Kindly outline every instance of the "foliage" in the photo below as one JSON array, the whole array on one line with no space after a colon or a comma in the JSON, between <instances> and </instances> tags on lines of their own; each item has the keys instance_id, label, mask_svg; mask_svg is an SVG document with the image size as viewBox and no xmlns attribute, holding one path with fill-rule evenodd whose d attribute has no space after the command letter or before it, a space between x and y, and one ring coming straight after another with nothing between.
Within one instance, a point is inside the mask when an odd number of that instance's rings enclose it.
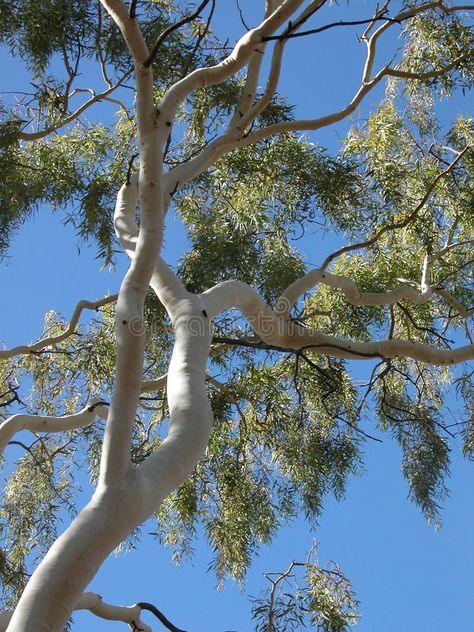
<instances>
[{"instance_id":1,"label":"foliage","mask_svg":"<svg viewBox=\"0 0 474 632\"><path fill-rule=\"evenodd\" d=\"M355 598L351 584L336 564L332 562L326 567L321 567L318 563L314 542L306 562L292 562L285 573L267 573L266 578L271 584L270 589L260 597L255 599L252 614L257 623L256 632L296 631L309 628L325 632L345 632L359 620L358 602ZM301 586L301 578L304 582Z\"/></svg>"}]
</instances>

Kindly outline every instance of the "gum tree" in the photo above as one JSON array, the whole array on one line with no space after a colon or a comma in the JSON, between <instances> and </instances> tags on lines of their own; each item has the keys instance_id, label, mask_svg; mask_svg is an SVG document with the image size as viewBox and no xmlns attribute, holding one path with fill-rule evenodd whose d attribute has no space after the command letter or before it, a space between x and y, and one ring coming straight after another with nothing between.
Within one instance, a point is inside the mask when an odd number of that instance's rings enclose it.
<instances>
[{"instance_id":1,"label":"gum tree","mask_svg":"<svg viewBox=\"0 0 474 632\"><path fill-rule=\"evenodd\" d=\"M151 609L168 629L176 629L153 605L113 606L85 589L107 556L147 520L155 521L157 537L173 547L177 558L187 553L199 522L214 548L216 576L243 578L257 544L270 542L279 525L302 513L317 519L326 493L343 494L346 478L357 470L362 442L373 439L370 419L400 443L410 494L433 523L444 494L450 447L460 435L468 458L474 450L471 369L472 264L474 133L472 120L461 114L444 129L436 119L436 103L470 87L473 75L470 6L433 2L386 3L355 20L346 20L338 7L320 1L266 0L258 26L246 28L234 48L219 41L211 29L217 1L184 6L168 1L22 2L1 2L3 45L26 62L31 81L26 91L2 102L1 248L6 253L10 234L42 203L62 211L84 239L95 239L104 262L113 263L117 240L131 260L117 295L79 303L70 321L48 312L43 337L34 343L0 351L2 389L0 447L15 443L24 451L8 478L2 504L4 609L1 625L10 632L62 631L75 608L128 623L133 630L150 630L140 617L141 609ZM338 110L300 121L278 89L285 51L297 37L316 38L320 32L354 29L367 53L358 89ZM255 606L258 630L300 629L307 624L323 630L343 630L358 618L352 588L338 567L320 568L313 552L306 563L294 563L277 577L271 575L269 595ZM344 121L380 85L386 90L380 104L365 122L353 126L336 156L330 156L303 134ZM178 215L187 231L190 247L175 272L160 256L167 213ZM295 247L298 231L317 226L320 233L331 232L342 245L326 256L315 246L319 267L310 270ZM88 469L95 490L90 500L59 537L55 526L74 505L75 467ZM467 413L447 425L443 405L451 388L465 400ZM291 597L281 589L298 568L305 574L306 588ZM96 123L91 113L109 103L119 110L118 120ZM363 387L353 379L353 365L367 363L371 372ZM401 37L389 56L383 42L394 31ZM83 310L101 312L85 326L77 324Z\"/></svg>"}]
</instances>

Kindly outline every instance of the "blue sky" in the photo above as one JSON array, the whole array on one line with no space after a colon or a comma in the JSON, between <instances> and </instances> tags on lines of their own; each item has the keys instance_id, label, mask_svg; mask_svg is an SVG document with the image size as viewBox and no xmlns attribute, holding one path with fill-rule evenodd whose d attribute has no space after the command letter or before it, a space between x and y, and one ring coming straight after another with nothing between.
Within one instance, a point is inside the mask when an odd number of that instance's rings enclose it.
<instances>
[{"instance_id":1,"label":"blue sky","mask_svg":"<svg viewBox=\"0 0 474 632\"><path fill-rule=\"evenodd\" d=\"M145 535L141 548L126 556L109 558L90 587L110 602L128 604L140 601L152 601L179 626L191 632L250 631L249 602L245 595L257 595L264 584L263 571L284 570L292 559L303 559L314 537L317 541L321 564L333 558L350 577L361 603L362 622L355 629L364 632L468 632L473 629L472 618L474 559L474 511L472 502L473 468L454 453L449 497L442 513L443 529L437 532L425 523L418 509L407 500L407 487L401 473L399 450L386 435L383 444L367 443L365 471L350 483L343 502L328 499L324 515L315 531L300 520L282 529L273 547L260 551L243 590L229 581L221 591L215 592L216 579L207 569L212 556L204 542L197 542L194 561L177 568L170 562L170 554ZM55 309L68 317L79 299L93 299L117 290L126 262L122 258L116 272L100 271L93 247L82 246L79 255L73 230L62 225L61 218L44 207L22 228L12 244L9 260L0 266L0 337L8 346L34 339L40 334L45 309ZM341 29L312 38L294 41L288 46L287 63L280 90L296 105L296 116L317 116L342 107L357 88L364 52L351 30ZM216 30L232 40L242 30L232 2L218 2ZM165 258L174 264L185 249L185 237L173 216L168 217ZM102 621L85 612L74 615L76 632L106 632L124 628L123 624ZM309 261L319 263L331 249L331 241L321 242L318 234L307 235L301 245ZM337 127L319 132L313 140L334 150L352 121L348 121ZM361 1L346 9L348 18L371 16L374 5ZM9 75L3 78L4 89L12 89L20 74L17 65L8 65ZM354 118L364 117L381 95L380 91L371 95ZM249 0L240 2L251 25L255 23L254 3ZM318 20L318 24L334 20L329 7ZM456 100L456 106L443 107L449 117L461 106ZM388 46L381 49L383 62L389 60Z\"/></svg>"}]
</instances>

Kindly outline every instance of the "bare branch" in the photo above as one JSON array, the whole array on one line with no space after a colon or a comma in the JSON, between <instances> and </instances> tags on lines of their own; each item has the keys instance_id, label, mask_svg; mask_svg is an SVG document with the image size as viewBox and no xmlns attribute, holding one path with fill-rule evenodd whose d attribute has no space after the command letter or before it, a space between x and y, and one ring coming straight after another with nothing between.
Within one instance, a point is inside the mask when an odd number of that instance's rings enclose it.
<instances>
[{"instance_id":1,"label":"bare branch","mask_svg":"<svg viewBox=\"0 0 474 632\"><path fill-rule=\"evenodd\" d=\"M467 309L448 291L442 288L433 288L433 291L443 297L455 310L462 318L466 319L470 317L474 314L474 307Z\"/></svg>"},{"instance_id":2,"label":"bare branch","mask_svg":"<svg viewBox=\"0 0 474 632\"><path fill-rule=\"evenodd\" d=\"M185 64L181 74L181 78L187 75L190 65L204 38L209 31L211 23L214 13L216 4L216 0L212 0L211 8L206 22L204 27L197 38L196 43Z\"/></svg>"},{"instance_id":3,"label":"bare branch","mask_svg":"<svg viewBox=\"0 0 474 632\"><path fill-rule=\"evenodd\" d=\"M388 16L381 15L379 16L360 20L346 21L342 20L324 25L316 28L299 32L290 32L279 35L270 36L263 39L266 41L279 40L277 41L292 39L320 33L335 27L346 26L353 26L371 24L377 21L384 20L391 22L400 23L398 20L389 18Z\"/></svg>"},{"instance_id":4,"label":"bare branch","mask_svg":"<svg viewBox=\"0 0 474 632\"><path fill-rule=\"evenodd\" d=\"M142 621L141 616L142 610L147 610L153 613L160 621L164 626L172 632L185 632L175 626L152 604L141 602L131 606L121 606L110 604L104 601L100 595L92 592L84 592L73 610L77 611L82 610L87 610L98 617L110 621L120 621L129 625L130 629L134 632L152 632L152 628ZM0 614L0 632L5 632L14 611L2 611Z\"/></svg>"},{"instance_id":5,"label":"bare branch","mask_svg":"<svg viewBox=\"0 0 474 632\"><path fill-rule=\"evenodd\" d=\"M109 102L117 104L127 117L129 121L132 121L132 118L126 105L120 100L113 97L106 96L99 100ZM93 97L96 96L96 91L90 88L76 88L69 96L71 97L79 93L90 93Z\"/></svg>"},{"instance_id":6,"label":"bare branch","mask_svg":"<svg viewBox=\"0 0 474 632\"><path fill-rule=\"evenodd\" d=\"M186 163L178 166L169 171L165 178L166 188L168 192L188 182L211 166L222 156L236 149L246 147L270 136L292 131L315 130L331 125L344 119L354 112L365 96L380 82L384 75L381 70L372 80L361 87L348 105L339 111L316 119L282 121L245 135L241 131L231 130L206 146L200 153Z\"/></svg>"},{"instance_id":7,"label":"bare branch","mask_svg":"<svg viewBox=\"0 0 474 632\"><path fill-rule=\"evenodd\" d=\"M165 615L152 604L145 602L141 602L136 605L143 610L146 610L152 612L166 628L172 632L185 632L185 631L177 627L170 622Z\"/></svg>"},{"instance_id":8,"label":"bare branch","mask_svg":"<svg viewBox=\"0 0 474 632\"><path fill-rule=\"evenodd\" d=\"M302 327L298 324L281 317L278 308L274 310L263 301L255 289L239 281L227 281L211 288L202 294L209 317L231 308L237 308L264 342L269 346L298 350L311 350L315 352L342 358L357 359L405 357L437 365L448 365L464 362L474 358L474 344L450 350L440 349L414 341L394 339L362 343L323 334L316 330Z\"/></svg>"},{"instance_id":9,"label":"bare branch","mask_svg":"<svg viewBox=\"0 0 474 632\"><path fill-rule=\"evenodd\" d=\"M422 304L429 301L435 288L438 293L446 298L447 294L442 294L443 290L438 290L435 282L430 286L428 276L430 263L449 250L451 247L443 248L440 252L425 258L420 292L415 291L412 287L406 285L396 289L381 293L361 293L354 282L346 277L333 275L325 270L333 260L344 253L370 247L376 243L385 233L404 228L414 221L441 179L448 175L473 146L467 145L455 158L431 183L420 202L411 213L402 220L385 226L366 241L342 247L327 257L320 268L314 269L288 287L277 302L280 307L280 316L287 317L299 297L317 284L322 283L342 289L347 299L354 305L388 305L396 303L403 297L417 304ZM450 294L449 301L465 318L468 313Z\"/></svg>"},{"instance_id":10,"label":"bare branch","mask_svg":"<svg viewBox=\"0 0 474 632\"><path fill-rule=\"evenodd\" d=\"M388 67L384 70L384 75L399 78L417 80L422 80L439 77L457 67L461 62L474 56L474 51L470 50L457 58L452 62L441 69L423 72L413 72L405 71Z\"/></svg>"},{"instance_id":11,"label":"bare branch","mask_svg":"<svg viewBox=\"0 0 474 632\"><path fill-rule=\"evenodd\" d=\"M43 338L30 345L22 345L6 350L0 350L0 360L10 358L19 355L31 354L38 353L48 347L51 347L61 342L74 334L78 322L82 312L84 309L97 310L103 306L117 301L118 295L115 294L93 302L85 300L81 300L76 306L66 329L63 333L54 336Z\"/></svg>"},{"instance_id":12,"label":"bare branch","mask_svg":"<svg viewBox=\"0 0 474 632\"><path fill-rule=\"evenodd\" d=\"M102 6L100 0L98 1L97 20L98 18L96 43L97 49L97 55L100 65L101 71L104 81L109 88L113 85L108 75L106 65L106 58L103 51L102 44Z\"/></svg>"},{"instance_id":13,"label":"bare branch","mask_svg":"<svg viewBox=\"0 0 474 632\"><path fill-rule=\"evenodd\" d=\"M169 88L162 99L159 108L169 126L173 122L177 109L180 105L193 90L220 83L240 70L247 64L261 43L263 37L276 31L286 20L290 18L303 2L303 0L284 0L259 26L246 33L237 43L230 55L217 65L197 69Z\"/></svg>"},{"instance_id":14,"label":"bare branch","mask_svg":"<svg viewBox=\"0 0 474 632\"><path fill-rule=\"evenodd\" d=\"M376 49L378 40L383 33L395 23L401 22L423 12L442 5L442 0L436 0L433 2L428 2L398 13L393 19L393 21L385 21L368 39L368 34L373 25L369 25L364 34L363 39L366 43L367 47L367 57L363 75L363 81L364 83L370 80L376 56ZM375 11L374 22L378 19L379 11Z\"/></svg>"},{"instance_id":15,"label":"bare branch","mask_svg":"<svg viewBox=\"0 0 474 632\"><path fill-rule=\"evenodd\" d=\"M130 19L135 19L136 17L136 9L138 1L139 0L130 0L129 9L128 14Z\"/></svg>"},{"instance_id":16,"label":"bare branch","mask_svg":"<svg viewBox=\"0 0 474 632\"><path fill-rule=\"evenodd\" d=\"M455 5L450 7L446 7L445 5L441 3L439 9L440 7L440 10L447 14L448 14L459 11L473 11L474 9L474 5Z\"/></svg>"},{"instance_id":17,"label":"bare branch","mask_svg":"<svg viewBox=\"0 0 474 632\"><path fill-rule=\"evenodd\" d=\"M140 201L140 234L137 241L136 255L123 280L118 297L116 313L117 358L116 363L116 382L105 432L100 472L101 483L122 480L131 469L130 452L133 425L140 394L143 366L145 335L132 329L133 324L139 331L143 320L143 306L150 281L163 238L162 156L160 139L165 138L168 130L164 120L159 120L155 109L153 76L152 69L144 67L143 62L149 57L149 51L137 20L129 18L127 9L121 0L101 0L123 35L133 59L137 89L136 108L138 137L140 156L140 168L138 179L142 195L139 201L135 186L123 185L117 196L118 207L126 200L135 207Z\"/></svg>"},{"instance_id":18,"label":"bare branch","mask_svg":"<svg viewBox=\"0 0 474 632\"><path fill-rule=\"evenodd\" d=\"M250 28L246 22L243 13L242 8L241 8L239 0L236 0L236 3L239 14L240 20L243 26L248 30L250 30Z\"/></svg>"},{"instance_id":19,"label":"bare branch","mask_svg":"<svg viewBox=\"0 0 474 632\"><path fill-rule=\"evenodd\" d=\"M70 124L75 120L89 108L96 103L105 100L131 76L132 70L124 75L119 81L101 93L95 94L87 101L78 108L72 113L66 116L56 123L36 132L27 132L21 131L18 135L18 139L26 141L34 141L45 137L57 130Z\"/></svg>"},{"instance_id":20,"label":"bare branch","mask_svg":"<svg viewBox=\"0 0 474 632\"><path fill-rule=\"evenodd\" d=\"M2 455L5 448L15 434L20 431L25 429L33 432L62 432L84 427L92 424L97 416L106 419L108 414L107 403L97 398L90 401L82 410L75 414L58 417L23 414L17 414L10 417L0 424L0 455Z\"/></svg>"},{"instance_id":21,"label":"bare branch","mask_svg":"<svg viewBox=\"0 0 474 632\"><path fill-rule=\"evenodd\" d=\"M231 120L228 127L229 131L234 128L240 133L244 132L247 127L266 107L270 102L276 91L281 69L281 61L286 41L285 39L279 39L274 49L265 92L257 104L251 107L256 95L257 85L260 70L266 48L265 42L272 38L264 38L262 43L256 50L250 61L246 81L241 99ZM295 32L313 15L324 5L326 0L313 0L299 16L288 24L283 35ZM268 17L270 10L268 6L264 17Z\"/></svg>"},{"instance_id":22,"label":"bare branch","mask_svg":"<svg viewBox=\"0 0 474 632\"><path fill-rule=\"evenodd\" d=\"M384 292L361 292L353 280L344 276L331 274L321 267L313 270L306 275L289 286L283 293L277 303L277 307L282 317L287 317L296 299L309 289L317 284L322 284L341 289L349 302L354 305L374 306L394 304L405 298L418 305L424 304L430 300L432 293L432 289L428 284L421 282L421 293L407 285Z\"/></svg>"}]
</instances>

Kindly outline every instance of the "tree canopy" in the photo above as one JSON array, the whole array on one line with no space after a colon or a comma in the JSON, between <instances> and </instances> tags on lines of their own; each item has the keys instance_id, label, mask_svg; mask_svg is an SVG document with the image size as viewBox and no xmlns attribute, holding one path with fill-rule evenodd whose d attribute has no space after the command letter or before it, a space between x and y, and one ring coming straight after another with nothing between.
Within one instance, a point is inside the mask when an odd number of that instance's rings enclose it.
<instances>
[{"instance_id":1,"label":"tree canopy","mask_svg":"<svg viewBox=\"0 0 474 632\"><path fill-rule=\"evenodd\" d=\"M472 248L474 229L474 122L459 96L471 89L474 76L471 7L443 2L387 2L348 21L341 6L325 2L262 1L260 27L241 26L243 39L235 47L212 27L217 0L194 3L165 0L138 2L52 0L1 2L1 45L26 65L24 91L0 96L0 254L7 258L10 241L23 222L50 207L77 230L78 243L95 243L99 265L114 266L124 249L133 258L132 271L142 265L134 234L148 231L144 182L154 168L146 133L147 103L153 103L164 221L167 213L180 219L189 244L172 276L177 279L172 300L161 295L168 272L148 291L144 307L146 325L125 316L127 278L118 296L80 297L73 319L48 311L39 341L0 351L0 447L12 442L23 449L14 467L5 451L6 482L1 505L3 607L14 609L34 569L56 540L68 515L75 516L78 471L87 472L92 486L101 485L101 456L109 404L122 385L120 323L130 325L132 338L145 338L137 409L131 397L130 459L140 473L165 443L172 407L167 380L178 325L172 302L191 295L202 301L204 321L213 319L205 381L214 420L202 456L178 488L170 491L148 518L158 541L171 547L176 561L191 554L198 532L210 540L218 582L231 576L242 582L259 546L271 543L280 526L302 515L315 525L328 494L343 497L348 478L359 472L365 447L385 434L400 444L409 494L429 522L439 525L452 449L474 459L473 317ZM349 580L337 566L321 567L313 548L307 561L296 562L269 581L270 591L254 604L255 628L267 632L311 627L327 632L343 632L358 620L357 600ZM316 107L317 118L301 120L294 114L299 94L280 94L278 84L285 67L285 52L297 37L316 38L324 31L356 33L367 55L355 95L335 112L325 112L323 97ZM337 153L318 145L316 131L350 117L372 91L383 87L382 99L365 119L355 118ZM330 254L316 241L313 257L318 267L308 265L297 240L308 231L333 239ZM462 103L453 121L440 120L438 104L450 98ZM304 585L290 593L284 583L299 571ZM354 366L364 360L370 375L362 385ZM456 420L446 419L447 401L459 401ZM152 83L145 87L140 76L153 68ZM125 542L134 546L140 534L131 529ZM150 231L159 255L159 227ZM84 606L94 611L93 597L83 594Z\"/></svg>"}]
</instances>

